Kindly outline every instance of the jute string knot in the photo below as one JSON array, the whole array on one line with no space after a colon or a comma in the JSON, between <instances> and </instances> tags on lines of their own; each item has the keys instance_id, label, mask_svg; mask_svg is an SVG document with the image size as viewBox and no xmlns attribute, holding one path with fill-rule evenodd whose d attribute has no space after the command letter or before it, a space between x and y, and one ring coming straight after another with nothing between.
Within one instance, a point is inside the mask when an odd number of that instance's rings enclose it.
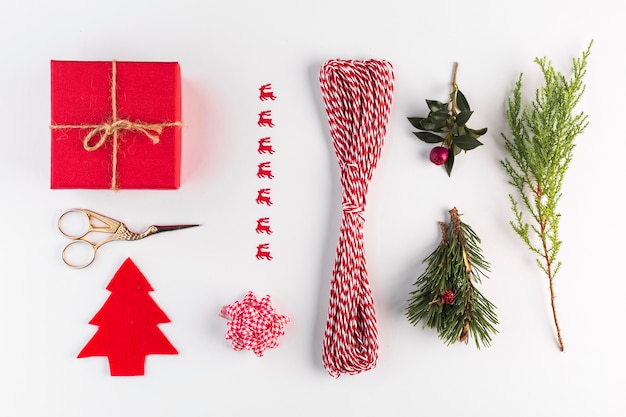
<instances>
[{"instance_id":1,"label":"jute string knot","mask_svg":"<svg viewBox=\"0 0 626 417\"><path fill-rule=\"evenodd\" d=\"M120 131L127 130L132 130L137 131L143 134L154 144L159 143L160 139L159 137L165 124L150 124L139 122L132 122L132 121L123 119L123 120L112 121L106 122L93 128L83 139L83 146L86 151L94 151L100 148L110 139L115 140L114 136ZM100 138L95 144L91 145L91 139L95 137L99 134ZM171 124L175 125L179 124Z\"/></svg>"},{"instance_id":2,"label":"jute string knot","mask_svg":"<svg viewBox=\"0 0 626 417\"><path fill-rule=\"evenodd\" d=\"M117 72L116 61L112 60L112 66L111 89L111 116L109 120L100 124L54 125L50 126L51 129L56 129L60 130L69 129L91 129L89 133L83 138L83 148L87 151L92 152L101 148L106 142L110 140L112 144L112 158L111 163L112 167L111 182L110 190L118 190L117 178L118 172L117 168L118 162L118 141L119 133L123 131L135 131L140 133L147 137L154 144L160 143L160 135L164 127L182 126L182 122L145 123L140 121L133 121L125 119L118 119L117 110ZM91 140L99 134L99 139L95 144L91 145Z\"/></svg>"}]
</instances>

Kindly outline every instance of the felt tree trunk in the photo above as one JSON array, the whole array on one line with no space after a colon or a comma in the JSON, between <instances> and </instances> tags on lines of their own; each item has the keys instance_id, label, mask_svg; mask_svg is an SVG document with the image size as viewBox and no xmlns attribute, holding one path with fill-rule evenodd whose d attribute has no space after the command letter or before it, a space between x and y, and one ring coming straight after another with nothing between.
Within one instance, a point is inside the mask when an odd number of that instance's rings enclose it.
<instances>
[{"instance_id":1,"label":"felt tree trunk","mask_svg":"<svg viewBox=\"0 0 626 417\"><path fill-rule=\"evenodd\" d=\"M161 323L169 323L169 319L148 294L153 288L129 257L119 269L107 287L112 294L88 324L99 326L98 330L78 355L78 358L94 356L108 356L111 376L127 376L144 375L145 355L156 354L177 354L177 351L157 326Z\"/></svg>"}]
</instances>

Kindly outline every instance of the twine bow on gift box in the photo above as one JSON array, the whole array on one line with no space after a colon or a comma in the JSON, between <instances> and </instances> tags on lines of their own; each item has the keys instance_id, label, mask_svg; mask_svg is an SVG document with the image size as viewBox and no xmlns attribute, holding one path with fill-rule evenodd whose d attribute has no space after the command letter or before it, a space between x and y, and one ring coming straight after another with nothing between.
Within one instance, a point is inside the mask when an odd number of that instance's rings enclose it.
<instances>
[{"instance_id":1,"label":"twine bow on gift box","mask_svg":"<svg viewBox=\"0 0 626 417\"><path fill-rule=\"evenodd\" d=\"M118 119L117 110L117 74L116 61L112 60L112 65L111 98L111 116L109 120L103 123L99 124L57 125L51 125L50 128L59 130L70 129L91 129L89 133L83 138L83 148L87 151L91 152L100 149L110 139L112 143L112 164L111 185L110 189L114 190L118 190L117 178L118 172L117 168L118 158L118 140L120 131L134 131L139 132L146 136L154 145L160 142L160 135L164 127L182 126L182 122L147 123L139 121L134 121L123 119ZM93 138L99 135L99 139L95 144L91 144Z\"/></svg>"}]
</instances>

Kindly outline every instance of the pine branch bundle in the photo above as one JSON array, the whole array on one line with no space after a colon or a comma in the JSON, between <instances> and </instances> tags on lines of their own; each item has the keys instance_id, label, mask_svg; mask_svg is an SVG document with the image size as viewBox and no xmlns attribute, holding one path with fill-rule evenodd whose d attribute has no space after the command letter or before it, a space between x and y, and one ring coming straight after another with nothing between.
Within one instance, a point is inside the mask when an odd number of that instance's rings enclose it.
<instances>
[{"instance_id":1,"label":"pine branch bundle","mask_svg":"<svg viewBox=\"0 0 626 417\"><path fill-rule=\"evenodd\" d=\"M442 239L437 248L422 262L427 263L426 269L417 279L415 283L416 288L411 294L406 314L410 323L415 325L424 319L423 328L428 327L436 329L440 336L448 345L458 341L467 343L470 336L474 338L477 348L489 346L493 336L497 333L496 326L498 322L495 311L496 307L476 289L475 284L480 282L489 270L490 265L483 257L479 238L470 226L461 221L457 209L450 209L450 223L439 222L442 234Z\"/></svg>"},{"instance_id":2,"label":"pine branch bundle","mask_svg":"<svg viewBox=\"0 0 626 417\"><path fill-rule=\"evenodd\" d=\"M501 163L509 177L509 184L515 188L518 197L509 196L514 219L510 223L513 229L532 253L536 255L536 263L548 278L553 316L559 348L564 351L560 328L556 313L553 281L562 264L557 257L562 243L559 237L559 226L560 214L557 210L557 205L562 195L562 187L564 176L572 159L575 138L587 128L587 117L583 112L575 113L575 109L585 89L583 79L592 41L581 58L573 59L573 73L569 80L559 72L555 71L551 63L545 57L535 59L543 74L545 85L536 91L534 101L529 105L521 106L522 77L521 73L511 97L508 101L507 118L511 133L510 137L502 134L505 149L508 155Z\"/></svg>"}]
</instances>

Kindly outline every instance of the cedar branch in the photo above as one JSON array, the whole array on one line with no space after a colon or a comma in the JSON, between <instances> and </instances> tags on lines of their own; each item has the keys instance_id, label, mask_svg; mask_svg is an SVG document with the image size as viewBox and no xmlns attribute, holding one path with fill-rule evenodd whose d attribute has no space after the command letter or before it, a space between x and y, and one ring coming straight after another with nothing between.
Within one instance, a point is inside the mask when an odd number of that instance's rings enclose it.
<instances>
[{"instance_id":1,"label":"cedar branch","mask_svg":"<svg viewBox=\"0 0 626 417\"><path fill-rule=\"evenodd\" d=\"M554 278L552 267L552 263L550 255L550 251L548 245L547 230L548 222L544 215L540 212L539 215L540 223L539 221L542 248L544 261L545 261L546 271L548 278L552 313L557 335L558 344L561 351L564 351L564 344L562 339L560 326L558 321L555 301ZM543 189L540 183L537 183L535 194L539 201L543 196Z\"/></svg>"}]
</instances>

